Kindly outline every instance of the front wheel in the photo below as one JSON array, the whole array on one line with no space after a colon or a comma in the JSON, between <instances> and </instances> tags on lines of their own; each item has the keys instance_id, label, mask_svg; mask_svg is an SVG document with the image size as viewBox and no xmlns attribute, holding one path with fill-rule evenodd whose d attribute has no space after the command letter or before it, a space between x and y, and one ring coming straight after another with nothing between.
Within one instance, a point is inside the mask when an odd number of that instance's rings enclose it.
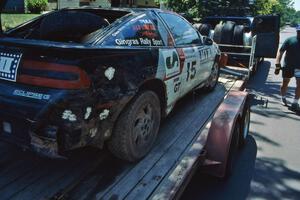
<instances>
[{"instance_id":1,"label":"front wheel","mask_svg":"<svg viewBox=\"0 0 300 200\"><path fill-rule=\"evenodd\" d=\"M158 96L154 92L150 91L145 91L136 96L133 100L128 106L121 114L119 118L116 123L113 133L112 137L108 143L108 147L113 154L117 157L125 160L133 162L139 160L145 156L149 152L153 145L155 141L158 132L161 119L161 113L160 102Z\"/></svg>"},{"instance_id":2,"label":"front wheel","mask_svg":"<svg viewBox=\"0 0 300 200\"><path fill-rule=\"evenodd\" d=\"M219 76L220 71L219 66L217 62L216 61L213 65L211 73L209 78L208 79L207 83L204 87L204 90L208 92L213 91L216 86L218 82Z\"/></svg>"}]
</instances>

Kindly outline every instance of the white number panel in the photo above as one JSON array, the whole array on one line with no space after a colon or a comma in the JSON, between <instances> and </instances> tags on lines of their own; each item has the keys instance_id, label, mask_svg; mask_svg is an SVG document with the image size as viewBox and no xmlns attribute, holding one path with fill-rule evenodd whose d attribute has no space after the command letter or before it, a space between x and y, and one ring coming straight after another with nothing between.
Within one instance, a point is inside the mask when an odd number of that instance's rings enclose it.
<instances>
[{"instance_id":1,"label":"white number panel","mask_svg":"<svg viewBox=\"0 0 300 200\"><path fill-rule=\"evenodd\" d=\"M0 52L0 79L11 81L16 81L17 72L19 64L21 58L21 54Z\"/></svg>"}]
</instances>

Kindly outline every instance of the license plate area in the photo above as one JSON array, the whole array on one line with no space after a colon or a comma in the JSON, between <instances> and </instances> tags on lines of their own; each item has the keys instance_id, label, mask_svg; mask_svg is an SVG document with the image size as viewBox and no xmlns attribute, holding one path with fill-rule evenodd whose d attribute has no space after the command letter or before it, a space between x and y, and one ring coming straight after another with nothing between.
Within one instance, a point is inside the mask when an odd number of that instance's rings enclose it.
<instances>
[{"instance_id":1,"label":"license plate area","mask_svg":"<svg viewBox=\"0 0 300 200\"><path fill-rule=\"evenodd\" d=\"M21 53L11 52L5 52L0 50L0 79L9 81L16 82L17 77L17 73L20 62L22 55Z\"/></svg>"}]
</instances>

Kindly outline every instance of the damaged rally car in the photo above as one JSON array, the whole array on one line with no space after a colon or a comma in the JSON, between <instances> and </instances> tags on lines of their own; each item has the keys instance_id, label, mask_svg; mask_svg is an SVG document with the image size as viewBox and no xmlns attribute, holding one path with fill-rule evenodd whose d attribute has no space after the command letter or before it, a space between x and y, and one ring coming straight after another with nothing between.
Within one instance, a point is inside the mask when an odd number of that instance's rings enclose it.
<instances>
[{"instance_id":1,"label":"damaged rally car","mask_svg":"<svg viewBox=\"0 0 300 200\"><path fill-rule=\"evenodd\" d=\"M157 9L120 9L78 8L76 9L65 9L48 13L5 32L1 30L0 43L0 118L1 138L15 143L24 147L29 147L40 154L52 157L64 157L69 150L89 145L102 148L105 143L113 154L122 159L130 161L139 160L147 154L153 145L159 130L161 119L171 111L177 100L194 89L213 90L217 83L219 75L219 63L220 51L215 43L211 39L202 37L196 29L182 17L172 12L168 12Z\"/></svg>"}]
</instances>

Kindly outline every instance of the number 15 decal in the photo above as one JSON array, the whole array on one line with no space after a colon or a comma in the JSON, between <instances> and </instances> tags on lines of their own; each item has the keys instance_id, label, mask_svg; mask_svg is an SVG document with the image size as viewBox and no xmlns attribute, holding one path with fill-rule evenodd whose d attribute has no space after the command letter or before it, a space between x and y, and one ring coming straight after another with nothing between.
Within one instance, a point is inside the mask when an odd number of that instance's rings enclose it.
<instances>
[{"instance_id":1,"label":"number 15 decal","mask_svg":"<svg viewBox=\"0 0 300 200\"><path fill-rule=\"evenodd\" d=\"M197 63L196 61L191 61L193 62L188 62L187 65L187 76L186 81L188 81L194 79L196 75L196 69L195 67Z\"/></svg>"}]
</instances>

